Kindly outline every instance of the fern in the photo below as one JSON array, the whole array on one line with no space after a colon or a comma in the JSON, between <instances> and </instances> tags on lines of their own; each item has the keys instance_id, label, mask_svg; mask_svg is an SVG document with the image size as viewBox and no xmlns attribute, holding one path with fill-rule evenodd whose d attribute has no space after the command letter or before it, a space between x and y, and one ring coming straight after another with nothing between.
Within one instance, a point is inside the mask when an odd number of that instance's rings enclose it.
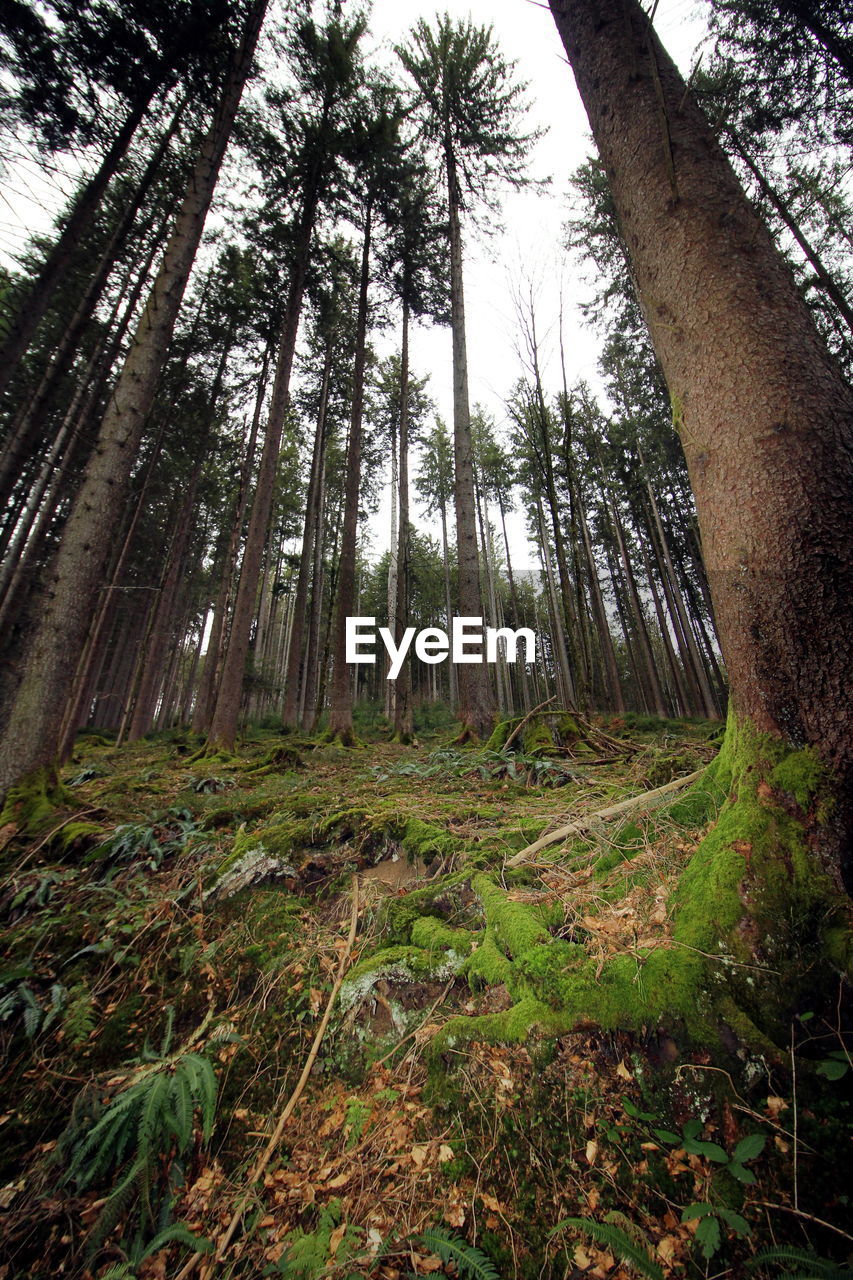
<instances>
[{"instance_id":1,"label":"fern","mask_svg":"<svg viewBox=\"0 0 853 1280\"><path fill-rule=\"evenodd\" d=\"M153 1231L162 1205L168 1198L168 1168L192 1146L195 1116L198 1111L204 1140L209 1140L214 1121L217 1084L211 1063L200 1054L187 1053L142 1067L98 1117L93 1118L82 1101L75 1103L69 1123L57 1146L57 1157L66 1163L65 1181L73 1181L80 1192L120 1172L88 1239L90 1251L97 1247L135 1201L141 1235Z\"/></svg>"},{"instance_id":2,"label":"fern","mask_svg":"<svg viewBox=\"0 0 853 1280\"><path fill-rule=\"evenodd\" d=\"M481 1251L460 1237L454 1236L438 1228L427 1228L418 1238L430 1251L438 1256L444 1264L454 1263L459 1275L464 1280L499 1280L498 1273L492 1261Z\"/></svg>"},{"instance_id":3,"label":"fern","mask_svg":"<svg viewBox=\"0 0 853 1280\"><path fill-rule=\"evenodd\" d=\"M569 1217L563 1220L549 1233L551 1237L570 1227L587 1235L597 1244L606 1248L623 1262L633 1266L636 1271L650 1280L663 1280L662 1268L628 1234L612 1223L602 1223L590 1219Z\"/></svg>"},{"instance_id":4,"label":"fern","mask_svg":"<svg viewBox=\"0 0 853 1280\"><path fill-rule=\"evenodd\" d=\"M831 1261L817 1256L812 1251L790 1246L779 1246L762 1250L746 1263L749 1270L766 1267L770 1264L778 1264L788 1269L782 1273L778 1273L777 1280L851 1280L853 1272L849 1266L843 1266Z\"/></svg>"}]
</instances>

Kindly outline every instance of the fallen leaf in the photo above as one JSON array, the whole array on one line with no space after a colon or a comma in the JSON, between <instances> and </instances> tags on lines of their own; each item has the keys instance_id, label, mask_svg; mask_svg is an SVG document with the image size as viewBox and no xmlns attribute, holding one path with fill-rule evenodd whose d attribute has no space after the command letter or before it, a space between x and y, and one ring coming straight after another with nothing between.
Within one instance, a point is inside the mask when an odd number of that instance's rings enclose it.
<instances>
[{"instance_id":1,"label":"fallen leaf","mask_svg":"<svg viewBox=\"0 0 853 1280\"><path fill-rule=\"evenodd\" d=\"M416 1167L421 1168L425 1162L429 1149L425 1146L413 1146L410 1153L411 1158Z\"/></svg>"},{"instance_id":2,"label":"fallen leaf","mask_svg":"<svg viewBox=\"0 0 853 1280\"><path fill-rule=\"evenodd\" d=\"M347 1184L350 1180L351 1174L345 1172L332 1179L326 1184L328 1189L337 1189Z\"/></svg>"},{"instance_id":3,"label":"fallen leaf","mask_svg":"<svg viewBox=\"0 0 853 1280\"><path fill-rule=\"evenodd\" d=\"M461 1205L450 1205L444 1210L443 1217L448 1224L453 1227L459 1228L463 1226L465 1219L465 1212Z\"/></svg>"},{"instance_id":4,"label":"fallen leaf","mask_svg":"<svg viewBox=\"0 0 853 1280\"><path fill-rule=\"evenodd\" d=\"M439 1148L438 1159L440 1163L445 1163L454 1159L454 1153L452 1148L446 1144L441 1144Z\"/></svg>"},{"instance_id":5,"label":"fallen leaf","mask_svg":"<svg viewBox=\"0 0 853 1280\"><path fill-rule=\"evenodd\" d=\"M426 1255L428 1256L415 1255L414 1260L417 1273L429 1274L434 1273L443 1269L443 1263L441 1259L435 1255Z\"/></svg>"},{"instance_id":6,"label":"fallen leaf","mask_svg":"<svg viewBox=\"0 0 853 1280\"><path fill-rule=\"evenodd\" d=\"M616 1075L626 1081L632 1081L633 1077L626 1067L623 1061L620 1061L616 1069Z\"/></svg>"},{"instance_id":7,"label":"fallen leaf","mask_svg":"<svg viewBox=\"0 0 853 1280\"><path fill-rule=\"evenodd\" d=\"M480 1198L485 1208L492 1210L493 1212L500 1213L504 1212L503 1206L500 1203L496 1198L486 1193L480 1193Z\"/></svg>"},{"instance_id":8,"label":"fallen leaf","mask_svg":"<svg viewBox=\"0 0 853 1280\"><path fill-rule=\"evenodd\" d=\"M329 1253L330 1257L334 1258L345 1236L348 1224L344 1221L334 1229L329 1238Z\"/></svg>"},{"instance_id":9,"label":"fallen leaf","mask_svg":"<svg viewBox=\"0 0 853 1280\"><path fill-rule=\"evenodd\" d=\"M594 1140L589 1140L586 1145L586 1158L587 1162L590 1166L594 1165L598 1152L598 1143Z\"/></svg>"}]
</instances>

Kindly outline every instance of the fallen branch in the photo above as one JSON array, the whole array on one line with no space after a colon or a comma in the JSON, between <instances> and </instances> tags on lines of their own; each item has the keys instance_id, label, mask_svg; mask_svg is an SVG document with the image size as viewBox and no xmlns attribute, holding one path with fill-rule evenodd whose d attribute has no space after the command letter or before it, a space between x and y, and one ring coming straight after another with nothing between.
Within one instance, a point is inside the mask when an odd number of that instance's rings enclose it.
<instances>
[{"instance_id":1,"label":"fallen branch","mask_svg":"<svg viewBox=\"0 0 853 1280\"><path fill-rule=\"evenodd\" d=\"M274 1131L261 1155L249 1175L240 1201L224 1234L218 1242L214 1259L204 1266L201 1273L201 1280L205 1280L212 1272L217 1263L221 1263L241 1222L255 1185L260 1181L279 1144L286 1125L297 1105L307 1083L331 1017L333 1006L343 981L355 939L358 914L358 876L353 876L352 905L348 939L341 957L334 983L319 1027L297 1083L280 1115ZM186 1280L204 1256L199 1251L187 1263L178 1275L177 1280Z\"/></svg>"},{"instance_id":2,"label":"fallen branch","mask_svg":"<svg viewBox=\"0 0 853 1280\"><path fill-rule=\"evenodd\" d=\"M514 741L518 738L522 731L535 715L551 703L555 701L556 694L541 703L526 714L512 732L511 732L503 746L502 751L507 752Z\"/></svg>"},{"instance_id":3,"label":"fallen branch","mask_svg":"<svg viewBox=\"0 0 853 1280\"><path fill-rule=\"evenodd\" d=\"M506 865L512 868L526 862L542 849L565 840L586 830L593 824L599 821L606 821L638 808L653 809L664 803L670 794L685 787L698 779L705 770L700 770L672 781L663 786L584 816L539 838L509 859Z\"/></svg>"}]
</instances>

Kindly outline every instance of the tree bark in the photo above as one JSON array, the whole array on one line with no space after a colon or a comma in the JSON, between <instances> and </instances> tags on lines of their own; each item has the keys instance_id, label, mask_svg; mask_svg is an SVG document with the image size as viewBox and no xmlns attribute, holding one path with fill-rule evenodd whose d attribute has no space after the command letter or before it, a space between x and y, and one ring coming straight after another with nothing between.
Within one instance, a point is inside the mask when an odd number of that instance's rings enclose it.
<instances>
[{"instance_id":1,"label":"tree bark","mask_svg":"<svg viewBox=\"0 0 853 1280\"><path fill-rule=\"evenodd\" d=\"M787 266L740 186L716 139L636 0L550 0L602 158L653 344L666 377L693 487L722 651L728 668L735 719L792 751L809 747L824 765L835 802L832 817L817 825L813 846L837 883L849 873L853 846L853 574L853 396L823 344Z\"/></svg>"},{"instance_id":2,"label":"tree bark","mask_svg":"<svg viewBox=\"0 0 853 1280\"><path fill-rule=\"evenodd\" d=\"M399 646L408 623L408 612L411 538L409 492L409 307L404 286L402 327L399 432L399 520L394 609L394 625L395 643ZM411 659L408 653L397 676L394 704L394 736L397 741L410 742L414 731L412 697Z\"/></svg>"},{"instance_id":3,"label":"tree bark","mask_svg":"<svg viewBox=\"0 0 853 1280\"><path fill-rule=\"evenodd\" d=\"M290 382L323 172L318 161L304 196L297 231L296 246L263 446L240 574L231 628L208 742L213 750L232 751L236 738L249 645L263 555L273 503L283 428L290 403Z\"/></svg>"},{"instance_id":4,"label":"tree bark","mask_svg":"<svg viewBox=\"0 0 853 1280\"><path fill-rule=\"evenodd\" d=\"M150 83L148 92L139 98L129 112L95 174L82 189L66 222L22 305L11 322L0 352L0 397L8 387L44 316L59 285L66 276L82 237L88 229L109 182L115 174L159 86L157 81Z\"/></svg>"},{"instance_id":5,"label":"tree bark","mask_svg":"<svg viewBox=\"0 0 853 1280\"><path fill-rule=\"evenodd\" d=\"M289 642L285 681L285 693L282 717L285 728L295 726L299 719L299 708L304 677L306 611L314 554L314 542L320 535L317 514L325 457L326 420L333 359L333 342L330 336L325 354L305 510L305 520Z\"/></svg>"}]
</instances>

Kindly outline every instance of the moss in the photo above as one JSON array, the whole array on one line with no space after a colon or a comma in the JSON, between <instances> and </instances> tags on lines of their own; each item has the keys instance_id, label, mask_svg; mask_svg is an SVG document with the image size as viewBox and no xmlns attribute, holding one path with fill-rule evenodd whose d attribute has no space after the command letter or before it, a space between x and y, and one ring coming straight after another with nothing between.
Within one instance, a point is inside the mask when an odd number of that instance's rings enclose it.
<instances>
[{"instance_id":1,"label":"moss","mask_svg":"<svg viewBox=\"0 0 853 1280\"><path fill-rule=\"evenodd\" d=\"M286 771L299 770L305 768L303 759L293 745L286 743L271 747L257 762L249 762L244 769L246 777L250 779L257 779L272 774L279 774Z\"/></svg>"},{"instance_id":2,"label":"moss","mask_svg":"<svg viewBox=\"0 0 853 1280\"><path fill-rule=\"evenodd\" d=\"M524 756L535 756L550 752L554 745L554 739L546 719L541 717L534 717L524 729L521 735L521 740Z\"/></svg>"},{"instance_id":3,"label":"moss","mask_svg":"<svg viewBox=\"0 0 853 1280\"><path fill-rule=\"evenodd\" d=\"M400 945L382 948L371 956L360 961L350 972L340 990L340 1008L346 1011L362 1003L380 980L405 984L435 980L446 981L461 971L465 958L463 954L452 949L444 951L427 950L420 947Z\"/></svg>"},{"instance_id":4,"label":"moss","mask_svg":"<svg viewBox=\"0 0 853 1280\"><path fill-rule=\"evenodd\" d=\"M807 812L813 801L819 798L825 789L826 771L816 752L811 747L786 755L774 768L770 777L770 784L778 790L792 796L802 811Z\"/></svg>"},{"instance_id":5,"label":"moss","mask_svg":"<svg viewBox=\"0 0 853 1280\"><path fill-rule=\"evenodd\" d=\"M673 946L616 955L601 966L578 945L551 939L533 908L513 901L486 875L475 875L471 885L484 904L487 934L464 968L471 981L505 982L516 1003L507 1013L451 1021L437 1044L449 1048L467 1039L523 1039L535 1026L553 1033L590 1021L606 1029L634 1029L657 1025L684 1026L695 1042L718 1046L734 1040L778 1061L793 1009L812 1006L815 990L832 989L828 969L848 971L852 947L844 904L811 852L806 824L790 811L791 796L802 810L825 811L826 774L812 753L786 751L785 745L732 718L720 754L696 788L699 813L725 798L719 816L684 871L670 904L674 919ZM627 827L621 836L640 837L639 828Z\"/></svg>"},{"instance_id":6,"label":"moss","mask_svg":"<svg viewBox=\"0 0 853 1280\"><path fill-rule=\"evenodd\" d=\"M55 767L43 767L34 771L8 789L0 817L0 827L13 826L23 835L35 836L43 834L56 820L56 809L73 805L74 799L60 782Z\"/></svg>"},{"instance_id":7,"label":"moss","mask_svg":"<svg viewBox=\"0 0 853 1280\"><path fill-rule=\"evenodd\" d=\"M562 713L556 720L554 724L554 735L558 738L560 745L570 746L579 741L585 739L585 734L575 717L568 713Z\"/></svg>"},{"instance_id":8,"label":"moss","mask_svg":"<svg viewBox=\"0 0 853 1280\"><path fill-rule=\"evenodd\" d=\"M482 985L498 985L508 983L512 975L512 964L496 943L493 934L488 932L483 935L482 940L466 962L463 971L473 990Z\"/></svg>"},{"instance_id":9,"label":"moss","mask_svg":"<svg viewBox=\"0 0 853 1280\"><path fill-rule=\"evenodd\" d=\"M425 862L439 856L447 856L456 852L459 847L459 841L442 829L417 818L409 818L405 823L401 834L400 841L405 850L414 857L421 857Z\"/></svg>"},{"instance_id":10,"label":"moss","mask_svg":"<svg viewBox=\"0 0 853 1280\"><path fill-rule=\"evenodd\" d=\"M453 928L434 916L421 916L413 922L411 933L412 944L428 951L452 950L465 954L469 953L475 941L475 935L469 930Z\"/></svg>"},{"instance_id":11,"label":"moss","mask_svg":"<svg viewBox=\"0 0 853 1280\"><path fill-rule=\"evenodd\" d=\"M498 752L503 750L507 740L516 727L521 723L521 717L499 721L487 741L485 745L486 750Z\"/></svg>"},{"instance_id":12,"label":"moss","mask_svg":"<svg viewBox=\"0 0 853 1280\"><path fill-rule=\"evenodd\" d=\"M483 904L487 925L499 946L512 958L522 955L538 943L548 941L550 936L546 927L538 921L531 907L508 899L505 893L486 874L477 874L472 881L472 888Z\"/></svg>"},{"instance_id":13,"label":"moss","mask_svg":"<svg viewBox=\"0 0 853 1280\"><path fill-rule=\"evenodd\" d=\"M102 839L104 835L104 829L97 824L77 821L68 823L59 831L51 844L60 848L63 854L73 851L81 851L88 848L95 840Z\"/></svg>"},{"instance_id":14,"label":"moss","mask_svg":"<svg viewBox=\"0 0 853 1280\"><path fill-rule=\"evenodd\" d=\"M550 1035L560 1035L568 1030L569 1026L564 1018L546 1005L531 996L514 1004L509 1010L477 1017L458 1017L451 1020L437 1033L430 1045L430 1056L434 1057L448 1051L461 1048L472 1041L480 1041L488 1043L525 1043L534 1031Z\"/></svg>"},{"instance_id":15,"label":"moss","mask_svg":"<svg viewBox=\"0 0 853 1280\"><path fill-rule=\"evenodd\" d=\"M440 914L443 919L461 919L470 917L470 905L465 900L470 878L470 872L462 870L440 878L424 888L412 891L399 898L387 898L381 910L379 921L391 939L406 942L410 941L412 925L420 916Z\"/></svg>"}]
</instances>

